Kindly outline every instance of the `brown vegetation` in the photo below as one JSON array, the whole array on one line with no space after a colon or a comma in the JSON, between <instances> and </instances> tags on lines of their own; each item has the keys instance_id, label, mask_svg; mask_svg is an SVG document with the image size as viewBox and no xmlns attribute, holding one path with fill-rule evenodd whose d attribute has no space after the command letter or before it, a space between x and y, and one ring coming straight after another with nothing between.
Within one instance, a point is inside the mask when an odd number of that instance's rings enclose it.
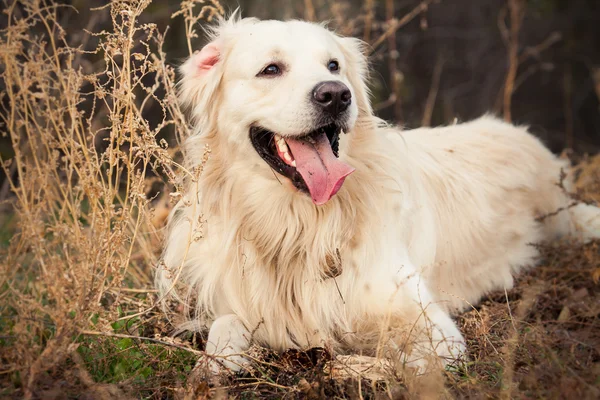
<instances>
[{"instance_id":1,"label":"brown vegetation","mask_svg":"<svg viewBox=\"0 0 600 400\"><path fill-rule=\"evenodd\" d=\"M598 398L600 394L600 242L580 244L564 242L541 245L543 256L540 266L521 278L515 289L491 296L479 307L460 316L460 323L469 343L469 359L464 365L420 379L376 360L355 357L334 359L324 348L275 354L263 349L254 349L252 369L243 375L215 382L192 368L203 356L201 335L186 334L170 337L178 313L167 316L157 309L158 300L150 281L160 253L163 223L172 202L181 196L180 179L202 179L201 170L187 171L178 164L180 145L190 130L176 100L176 74L163 49L166 32L141 19L151 0L115 1L92 12L84 32L71 32L60 18L77 15L71 7L50 2L6 0L0 37L0 130L10 141L10 151L0 153L5 179L0 194L3 212L0 222L0 397L49 398L85 397L90 398L202 398L226 396L323 398L492 397ZM395 33L416 17L426 29L426 12L433 1L422 1L402 18L395 17L394 2L387 2L386 21L376 21L373 1L364 1L364 16L347 21L341 12L344 2L333 2L328 11L340 30L354 35L359 30L375 51L386 45L395 52ZM217 1L184 0L173 17L184 22L187 51L192 52L199 33L196 25L225 12ZM509 71L502 96L506 117L510 119L511 95L518 78L518 62L528 55L519 50L518 34L522 1L509 0ZM582 159L575 173L583 200L600 201L600 158ZM394 105L394 115L402 119L401 76L393 57L388 58L392 96L379 106ZM440 58L421 121L430 124L444 61ZM324 19L323 9L306 0L306 18ZM101 29L96 26L101 19L107 22Z\"/></svg>"}]
</instances>

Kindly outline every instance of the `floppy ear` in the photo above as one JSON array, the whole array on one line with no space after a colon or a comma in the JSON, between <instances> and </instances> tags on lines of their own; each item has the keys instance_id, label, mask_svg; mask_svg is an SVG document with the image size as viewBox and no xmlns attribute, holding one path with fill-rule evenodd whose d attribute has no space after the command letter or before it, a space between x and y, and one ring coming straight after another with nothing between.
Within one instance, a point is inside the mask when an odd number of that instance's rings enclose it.
<instances>
[{"instance_id":1,"label":"floppy ear","mask_svg":"<svg viewBox=\"0 0 600 400\"><path fill-rule=\"evenodd\" d=\"M338 37L341 49L348 64L347 68L350 83L353 88L359 111L359 117L367 117L373 115L372 109L369 97L370 94L367 86L367 82L369 74L368 63L365 50L367 44L358 39L350 37Z\"/></svg>"},{"instance_id":2,"label":"floppy ear","mask_svg":"<svg viewBox=\"0 0 600 400\"><path fill-rule=\"evenodd\" d=\"M215 104L215 97L222 79L224 59L221 40L217 39L203 47L201 51L195 53L180 67L180 71L183 75L179 85L179 98L182 105L191 108L193 120L202 124L202 115L209 115L211 105Z\"/></svg>"},{"instance_id":3,"label":"floppy ear","mask_svg":"<svg viewBox=\"0 0 600 400\"><path fill-rule=\"evenodd\" d=\"M220 58L221 54L221 50L216 42L211 42L202 48L201 52L198 52L191 56L190 61L189 69L188 73L195 77L200 77L208 72L216 65Z\"/></svg>"}]
</instances>

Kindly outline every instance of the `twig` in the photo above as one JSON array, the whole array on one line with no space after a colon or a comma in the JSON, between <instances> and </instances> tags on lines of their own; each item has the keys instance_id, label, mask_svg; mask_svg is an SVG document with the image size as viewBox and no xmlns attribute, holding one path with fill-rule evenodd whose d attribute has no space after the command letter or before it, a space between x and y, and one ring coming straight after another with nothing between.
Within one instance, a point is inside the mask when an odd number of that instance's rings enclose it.
<instances>
[{"instance_id":1,"label":"twig","mask_svg":"<svg viewBox=\"0 0 600 400\"><path fill-rule=\"evenodd\" d=\"M442 70L443 70L444 61L442 57L438 57L434 69L432 78L432 82L430 88L425 105L422 121L422 126L431 126L431 121L434 108L439 88Z\"/></svg>"},{"instance_id":2,"label":"twig","mask_svg":"<svg viewBox=\"0 0 600 400\"><path fill-rule=\"evenodd\" d=\"M231 389L238 388L250 387L262 385L266 385L285 390L292 391L297 391L298 389L291 387L285 386L270 382L266 381L256 381L256 382L244 384L228 386L226 387L222 387L222 389L226 389L231 388Z\"/></svg>"},{"instance_id":3,"label":"twig","mask_svg":"<svg viewBox=\"0 0 600 400\"><path fill-rule=\"evenodd\" d=\"M10 167L9 171L8 172L9 174L4 181L0 190L0 202L2 202L7 199L10 192L10 182L14 180L14 178L13 177L16 171L17 167L17 163L13 162Z\"/></svg>"},{"instance_id":4,"label":"twig","mask_svg":"<svg viewBox=\"0 0 600 400\"><path fill-rule=\"evenodd\" d=\"M374 0L366 0L365 3L365 24L364 28L363 39L365 42L369 42L372 28L373 17L374 15L373 11L374 5Z\"/></svg>"},{"instance_id":5,"label":"twig","mask_svg":"<svg viewBox=\"0 0 600 400\"><path fill-rule=\"evenodd\" d=\"M507 291L505 293L509 314L514 331L506 341L504 351L506 358L502 380L502 389L500 395L500 399L513 399L512 395L514 383L515 353L519 343L519 333L517 325L522 325L527 315L541 291L540 286L533 286L527 288L523 295L521 300L516 307L514 318L509 303Z\"/></svg>"},{"instance_id":6,"label":"twig","mask_svg":"<svg viewBox=\"0 0 600 400\"><path fill-rule=\"evenodd\" d=\"M399 123L403 120L402 111L402 103L400 94L402 77L397 67L397 61L399 53L397 49L396 35L393 34L388 36L387 40L388 44L388 65L390 82L394 96L393 109L395 122ZM393 25L395 10L394 4L394 0L386 0L386 18L388 25Z\"/></svg>"},{"instance_id":7,"label":"twig","mask_svg":"<svg viewBox=\"0 0 600 400\"><path fill-rule=\"evenodd\" d=\"M376 111L379 111L386 108L395 103L396 99L396 95L394 93L390 93L389 97L386 100L374 105L373 109Z\"/></svg>"},{"instance_id":8,"label":"twig","mask_svg":"<svg viewBox=\"0 0 600 400\"><path fill-rule=\"evenodd\" d=\"M518 58L517 71L519 66L530 58L535 58L539 60L541 53L549 48L556 43L562 40L562 35L557 32L553 32L545 39L540 43L534 46L526 48ZM512 93L516 92L523 82L537 71L544 68L542 62L531 66L523 73L516 75L512 90ZM509 46L510 36L508 29L505 23L507 13L505 8L499 13L498 20L498 26L502 37L506 45ZM503 106L505 87L503 84L496 97L493 108L497 112L501 111Z\"/></svg>"},{"instance_id":9,"label":"twig","mask_svg":"<svg viewBox=\"0 0 600 400\"><path fill-rule=\"evenodd\" d=\"M552 217L557 215L563 211L567 210L581 203L582 202L576 201L572 201L569 205L561 207L560 207L554 211L540 216L535 219L536 222L541 222L548 218Z\"/></svg>"},{"instance_id":10,"label":"twig","mask_svg":"<svg viewBox=\"0 0 600 400\"><path fill-rule=\"evenodd\" d=\"M531 57L539 58L542 52L546 50L558 42L562 40L562 36L560 32L552 32L546 39L537 45L532 47L527 47L523 52L519 58L519 63L522 63Z\"/></svg>"},{"instance_id":11,"label":"twig","mask_svg":"<svg viewBox=\"0 0 600 400\"><path fill-rule=\"evenodd\" d=\"M564 104L565 122L565 138L566 148L573 149L574 145L574 132L572 100L572 92L573 94L572 85L572 76L571 65L567 64L564 72L563 81Z\"/></svg>"},{"instance_id":12,"label":"twig","mask_svg":"<svg viewBox=\"0 0 600 400\"><path fill-rule=\"evenodd\" d=\"M309 21L315 21L316 19L316 15L314 6L312 0L304 0L305 14L305 19Z\"/></svg>"},{"instance_id":13,"label":"twig","mask_svg":"<svg viewBox=\"0 0 600 400\"><path fill-rule=\"evenodd\" d=\"M600 100L600 67L593 67L591 70L591 74L593 81L594 85L594 89L598 98L599 102Z\"/></svg>"},{"instance_id":14,"label":"twig","mask_svg":"<svg viewBox=\"0 0 600 400\"><path fill-rule=\"evenodd\" d=\"M159 291L155 289L149 289L151 288L146 289L142 288L141 289L129 288L119 288L119 290L123 292L134 293L156 293Z\"/></svg>"},{"instance_id":15,"label":"twig","mask_svg":"<svg viewBox=\"0 0 600 400\"><path fill-rule=\"evenodd\" d=\"M518 38L524 15L524 0L508 0L509 15L510 21L510 30L508 46L508 50L509 66L505 80L503 102L503 111L505 121L512 122L511 106L512 102L512 95L514 91L514 84L518 70L519 60L518 54L519 46L519 42Z\"/></svg>"},{"instance_id":16,"label":"twig","mask_svg":"<svg viewBox=\"0 0 600 400\"><path fill-rule=\"evenodd\" d=\"M4 370L0 371L0 375L9 374L13 372L20 371L24 368L10 368L12 369Z\"/></svg>"},{"instance_id":17,"label":"twig","mask_svg":"<svg viewBox=\"0 0 600 400\"><path fill-rule=\"evenodd\" d=\"M381 36L372 44L371 49L371 54L375 52L376 50L389 36L394 34L397 30L411 21L422 12L427 10L428 6L435 0L425 0L421 2L421 3L399 20L395 20Z\"/></svg>"},{"instance_id":18,"label":"twig","mask_svg":"<svg viewBox=\"0 0 600 400\"><path fill-rule=\"evenodd\" d=\"M178 349L187 351L193 354L204 356L205 352L193 349L179 344L173 343L168 342L157 339L138 336L105 332L82 330L80 333L83 335L98 336L102 336L118 338L124 338L140 340L146 341L167 346L173 347Z\"/></svg>"},{"instance_id":19,"label":"twig","mask_svg":"<svg viewBox=\"0 0 600 400\"><path fill-rule=\"evenodd\" d=\"M514 317L513 317L508 296L507 290L505 287L504 291L508 312L510 319L512 325L515 332L516 333L518 334L518 330L515 323Z\"/></svg>"}]
</instances>

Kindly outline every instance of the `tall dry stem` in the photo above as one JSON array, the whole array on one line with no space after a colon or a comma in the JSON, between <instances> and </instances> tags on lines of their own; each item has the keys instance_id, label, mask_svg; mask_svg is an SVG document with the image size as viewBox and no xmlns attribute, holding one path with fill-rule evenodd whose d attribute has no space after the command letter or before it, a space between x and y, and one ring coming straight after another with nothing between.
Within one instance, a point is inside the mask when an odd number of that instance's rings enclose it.
<instances>
[{"instance_id":1,"label":"tall dry stem","mask_svg":"<svg viewBox=\"0 0 600 400\"><path fill-rule=\"evenodd\" d=\"M505 121L510 122L512 121L511 107L515 81L517 75L519 63L519 34L525 13L525 4L524 0L508 0L508 4L510 27L506 36L508 47L508 59L509 65L505 80L503 100L503 111Z\"/></svg>"},{"instance_id":2,"label":"tall dry stem","mask_svg":"<svg viewBox=\"0 0 600 400\"><path fill-rule=\"evenodd\" d=\"M176 185L179 166L172 158L177 149L170 148L162 136L174 136L179 144L190 132L176 100L175 70L166 63L162 48L165 37L153 23L141 24L139 19L151 0L114 1L91 14L107 16L111 27L94 34L94 16L88 26L89 30L78 43L58 22L66 15L77 17L77 11L65 5L23 0L7 1L4 17L6 28L0 32L0 83L3 88L1 122L9 137L14 156L2 162L18 227L5 256L0 260L0 290L2 315L10 318L6 332L12 343L0 361L10 363L5 370L17 370L24 379L25 397L33 397L39 374L60 363L77 348L78 336L94 323L94 330L111 330L110 323L123 315L123 300L129 287L147 288L160 250L161 235L152 222L155 210L148 190L153 180L163 181L161 197L170 185ZM188 44L196 36L192 26L200 19L222 13L222 8L216 0L203 5L199 15L194 14L193 6L204 1L183 1L181 13L185 17ZM91 37L97 41L97 48L86 49ZM149 114L161 116L149 121Z\"/></svg>"}]
</instances>

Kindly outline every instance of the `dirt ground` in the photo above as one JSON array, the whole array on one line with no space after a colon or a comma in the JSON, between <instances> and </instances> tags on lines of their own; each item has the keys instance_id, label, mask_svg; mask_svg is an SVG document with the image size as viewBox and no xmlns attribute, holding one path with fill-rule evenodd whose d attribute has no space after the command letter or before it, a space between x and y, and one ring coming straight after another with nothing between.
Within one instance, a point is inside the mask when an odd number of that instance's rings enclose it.
<instances>
[{"instance_id":1,"label":"dirt ground","mask_svg":"<svg viewBox=\"0 0 600 400\"><path fill-rule=\"evenodd\" d=\"M478 399L497 398L600 399L600 240L583 244L563 240L538 246L542 255L539 265L520 276L514 288L506 292L493 293L471 310L457 317L458 323L468 342L468 359L462 364L422 377L414 377L410 371L400 371L368 358L334 358L326 350L317 348L304 352L291 350L279 355L259 347L252 351L253 363L248 372L216 380L203 374L201 368L194 368L203 347L201 335L184 335L176 339L167 339L173 328L160 311L149 312L121 325L112 324L115 334L82 336L72 344L79 347L68 358L38 376L32 398L49 399L84 398L92 399L143 398L170 399L238 398L242 399L265 398L371 398L375 399L442 398ZM576 174L580 199L586 201L596 200L600 192L600 158L582 160ZM23 394L19 376L2 370L0 381L3 398L20 398Z\"/></svg>"},{"instance_id":2,"label":"dirt ground","mask_svg":"<svg viewBox=\"0 0 600 400\"><path fill-rule=\"evenodd\" d=\"M473 399L498 398L597 399L600 393L600 240L583 245L563 241L540 246L543 255L540 265L521 277L515 288L505 293L494 293L474 309L459 316L457 320L468 342L468 360L465 364L434 376L418 378L383 367L368 367L360 374L361 369L332 358L326 350L317 348L304 352L290 350L278 355L265 349L255 349L251 372L223 378L220 383L192 370L197 357L168 352L164 357L142 339L127 344L115 343L108 337L95 338L94 349L105 348L106 359L92 358L67 362L41 375L35 398L45 399L84 398L177 398L194 399L231 397L243 399L262 398L374 398L378 399L431 398L456 398ZM97 382L99 365L115 357L118 351L131 352L131 346L145 353L140 359L147 363L164 362L171 367L144 379L124 374L121 381ZM141 336L151 338L156 334L167 335L170 326L157 314L147 316L141 324L145 331ZM199 336L185 338L181 343L191 348L202 349L202 341ZM19 398L21 393L18 389L9 394L5 398ZM2 386L8 387L7 373L0 376Z\"/></svg>"}]
</instances>

